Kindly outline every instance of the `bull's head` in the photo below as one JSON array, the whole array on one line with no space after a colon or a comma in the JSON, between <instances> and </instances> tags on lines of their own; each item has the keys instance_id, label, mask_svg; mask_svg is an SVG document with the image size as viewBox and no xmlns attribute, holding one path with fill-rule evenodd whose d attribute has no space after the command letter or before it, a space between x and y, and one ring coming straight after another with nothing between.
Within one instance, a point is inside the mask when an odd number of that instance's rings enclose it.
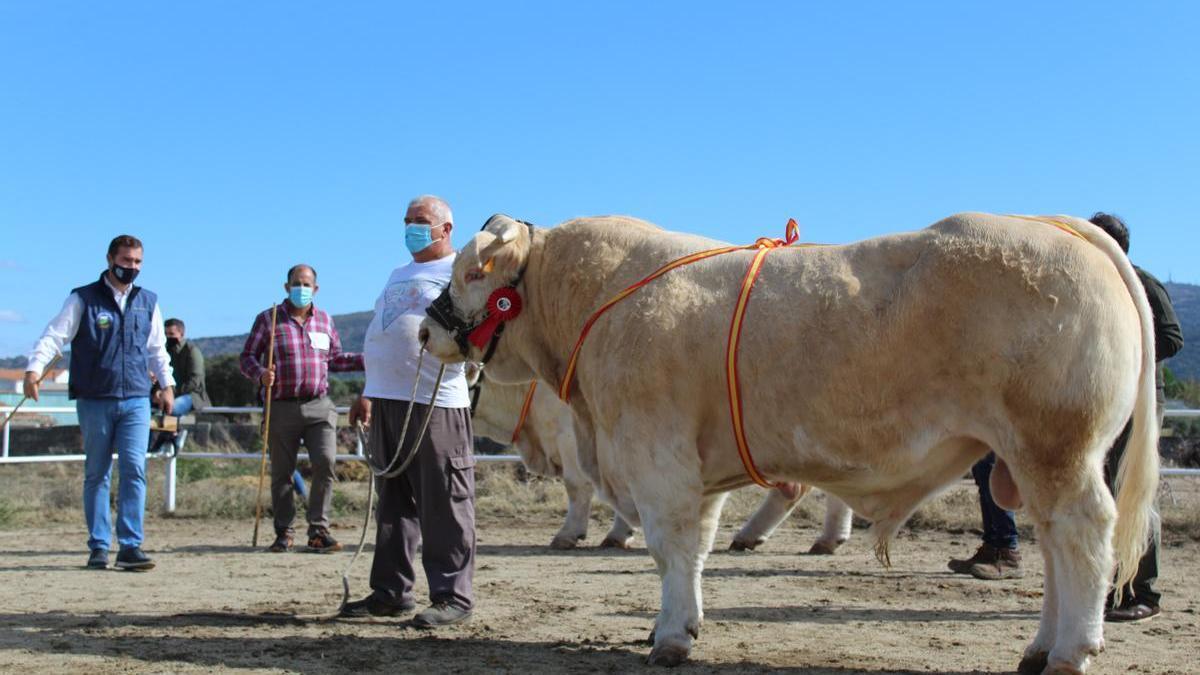
<instances>
[{"instance_id":1,"label":"bull's head","mask_svg":"<svg viewBox=\"0 0 1200 675\"><path fill-rule=\"evenodd\" d=\"M459 253L454 263L450 284L426 310L428 315L422 322L418 336L427 350L444 362L485 361L496 348L505 323L519 316L523 300L518 289L524 273L532 240L532 226L499 214L491 217L484 226Z\"/></svg>"}]
</instances>

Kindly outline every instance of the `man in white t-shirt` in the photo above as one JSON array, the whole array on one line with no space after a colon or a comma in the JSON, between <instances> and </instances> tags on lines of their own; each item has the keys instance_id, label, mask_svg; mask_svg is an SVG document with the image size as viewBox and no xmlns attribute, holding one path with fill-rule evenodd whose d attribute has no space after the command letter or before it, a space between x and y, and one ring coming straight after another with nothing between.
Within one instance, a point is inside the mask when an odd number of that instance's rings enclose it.
<instances>
[{"instance_id":1,"label":"man in white t-shirt","mask_svg":"<svg viewBox=\"0 0 1200 675\"><path fill-rule=\"evenodd\" d=\"M435 401L433 388L441 362L427 353L417 372L420 345L416 336L426 308L449 282L455 254L450 241L453 220L449 206L441 199L427 194L411 201L405 214L406 242L414 261L394 270L375 304L375 312L364 341L365 390L350 412L351 425L361 419L369 428L372 451L389 460L398 451L406 457L432 402L434 412L414 460L400 476L378 480L377 536L370 580L372 594L345 607L344 617L400 616L414 609L414 562L419 544L432 605L413 618L414 626L431 627L456 623L470 617L474 602L472 585L475 547L473 447L468 389L462 364L448 365ZM415 378L420 378L404 447L397 449Z\"/></svg>"}]
</instances>

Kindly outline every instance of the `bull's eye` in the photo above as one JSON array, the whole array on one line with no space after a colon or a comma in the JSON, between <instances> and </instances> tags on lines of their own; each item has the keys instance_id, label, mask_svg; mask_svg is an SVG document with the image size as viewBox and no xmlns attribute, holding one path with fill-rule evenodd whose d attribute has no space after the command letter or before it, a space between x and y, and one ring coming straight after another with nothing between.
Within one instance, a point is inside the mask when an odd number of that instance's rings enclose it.
<instances>
[{"instance_id":1,"label":"bull's eye","mask_svg":"<svg viewBox=\"0 0 1200 675\"><path fill-rule=\"evenodd\" d=\"M511 309L512 305L511 299L501 297L497 302L497 307L500 311L505 312Z\"/></svg>"},{"instance_id":2,"label":"bull's eye","mask_svg":"<svg viewBox=\"0 0 1200 675\"><path fill-rule=\"evenodd\" d=\"M464 275L464 281L469 282L467 283L483 280L487 275L481 270L469 270Z\"/></svg>"}]
</instances>

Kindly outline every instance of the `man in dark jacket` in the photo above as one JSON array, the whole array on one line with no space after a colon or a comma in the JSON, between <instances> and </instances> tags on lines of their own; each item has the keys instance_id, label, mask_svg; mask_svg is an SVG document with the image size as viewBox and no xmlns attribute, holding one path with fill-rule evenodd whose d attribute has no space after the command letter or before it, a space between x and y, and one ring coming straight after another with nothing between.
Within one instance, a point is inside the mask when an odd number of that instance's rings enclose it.
<instances>
[{"instance_id":1,"label":"man in dark jacket","mask_svg":"<svg viewBox=\"0 0 1200 675\"><path fill-rule=\"evenodd\" d=\"M177 318L169 318L165 323L166 346L176 384L173 414L180 417L194 411L198 411L210 405L206 389L204 354L198 347L186 339L186 328L184 322ZM171 442L177 453L179 449L178 435L174 432L165 432L158 435L149 452L156 452L167 442ZM160 406L161 390L156 388L153 397L154 405Z\"/></svg>"},{"instance_id":2,"label":"man in dark jacket","mask_svg":"<svg viewBox=\"0 0 1200 675\"><path fill-rule=\"evenodd\" d=\"M1160 594L1154 586L1158 576L1158 551L1160 547L1161 525L1157 512L1153 512L1151 517L1152 539L1140 562L1134 579L1124 588L1121 605L1115 605L1112 592L1108 597L1105 619L1111 622L1138 622L1152 618L1160 613ZM1163 369L1163 361L1179 352L1185 344L1181 327L1165 287L1151 273L1134 266L1144 288L1153 314L1155 345L1158 423L1161 429L1165 401ZM1129 232L1124 222L1115 215L1098 212L1090 220L1109 234L1128 255L1129 248ZM1131 432L1131 421L1125 427L1108 453L1105 463L1105 480L1111 492L1114 486L1118 466L1123 455Z\"/></svg>"},{"instance_id":3,"label":"man in dark jacket","mask_svg":"<svg viewBox=\"0 0 1200 675\"><path fill-rule=\"evenodd\" d=\"M28 355L24 383L25 396L38 400L38 376L68 342L71 347L69 394L76 403L85 456L84 509L89 535L89 569L107 568L112 535L109 490L113 452L117 453L120 477L116 529L119 551L115 562L118 569L145 570L154 567L153 561L142 552L145 493L145 461L149 435L151 374L163 388L160 399L163 412L172 413L174 402L173 381L156 294L133 283L142 266L143 246L137 238L125 234L112 239L107 252L107 268L94 283L75 288Z\"/></svg>"}]
</instances>

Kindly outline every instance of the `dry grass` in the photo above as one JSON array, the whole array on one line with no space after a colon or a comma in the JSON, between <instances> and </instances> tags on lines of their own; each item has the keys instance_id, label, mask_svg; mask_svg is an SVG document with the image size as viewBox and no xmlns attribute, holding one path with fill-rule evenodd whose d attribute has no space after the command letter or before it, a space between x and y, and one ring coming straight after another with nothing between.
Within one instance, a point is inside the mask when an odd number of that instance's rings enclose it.
<instances>
[{"instance_id":1,"label":"dry grass","mask_svg":"<svg viewBox=\"0 0 1200 675\"><path fill-rule=\"evenodd\" d=\"M163 461L151 460L148 466L147 518L254 518L258 463L252 460L189 460L179 461L176 513L163 513ZM81 523L82 468L81 463L0 465L0 527L5 530L51 523ZM477 510L491 519L546 523L558 521L566 514L566 497L562 482L535 478L526 481L514 464L480 464L477 471ZM977 531L980 526L976 491L969 483L952 489L921 507L907 525L914 530L933 529L957 532ZM1200 540L1200 481L1193 478L1172 478L1164 481L1159 501L1165 530L1171 535ZM367 491L365 467L358 463L339 464L339 482L335 488L333 518L355 523L362 517ZM764 493L756 487L734 491L726 505L722 521L727 524L740 523L753 513ZM823 517L824 497L818 494L802 503L783 528L819 527ZM608 528L611 510L597 501L592 506L592 517L599 528ZM1021 533L1026 537L1032 534L1026 527ZM867 523L856 520L856 527Z\"/></svg>"}]
</instances>

